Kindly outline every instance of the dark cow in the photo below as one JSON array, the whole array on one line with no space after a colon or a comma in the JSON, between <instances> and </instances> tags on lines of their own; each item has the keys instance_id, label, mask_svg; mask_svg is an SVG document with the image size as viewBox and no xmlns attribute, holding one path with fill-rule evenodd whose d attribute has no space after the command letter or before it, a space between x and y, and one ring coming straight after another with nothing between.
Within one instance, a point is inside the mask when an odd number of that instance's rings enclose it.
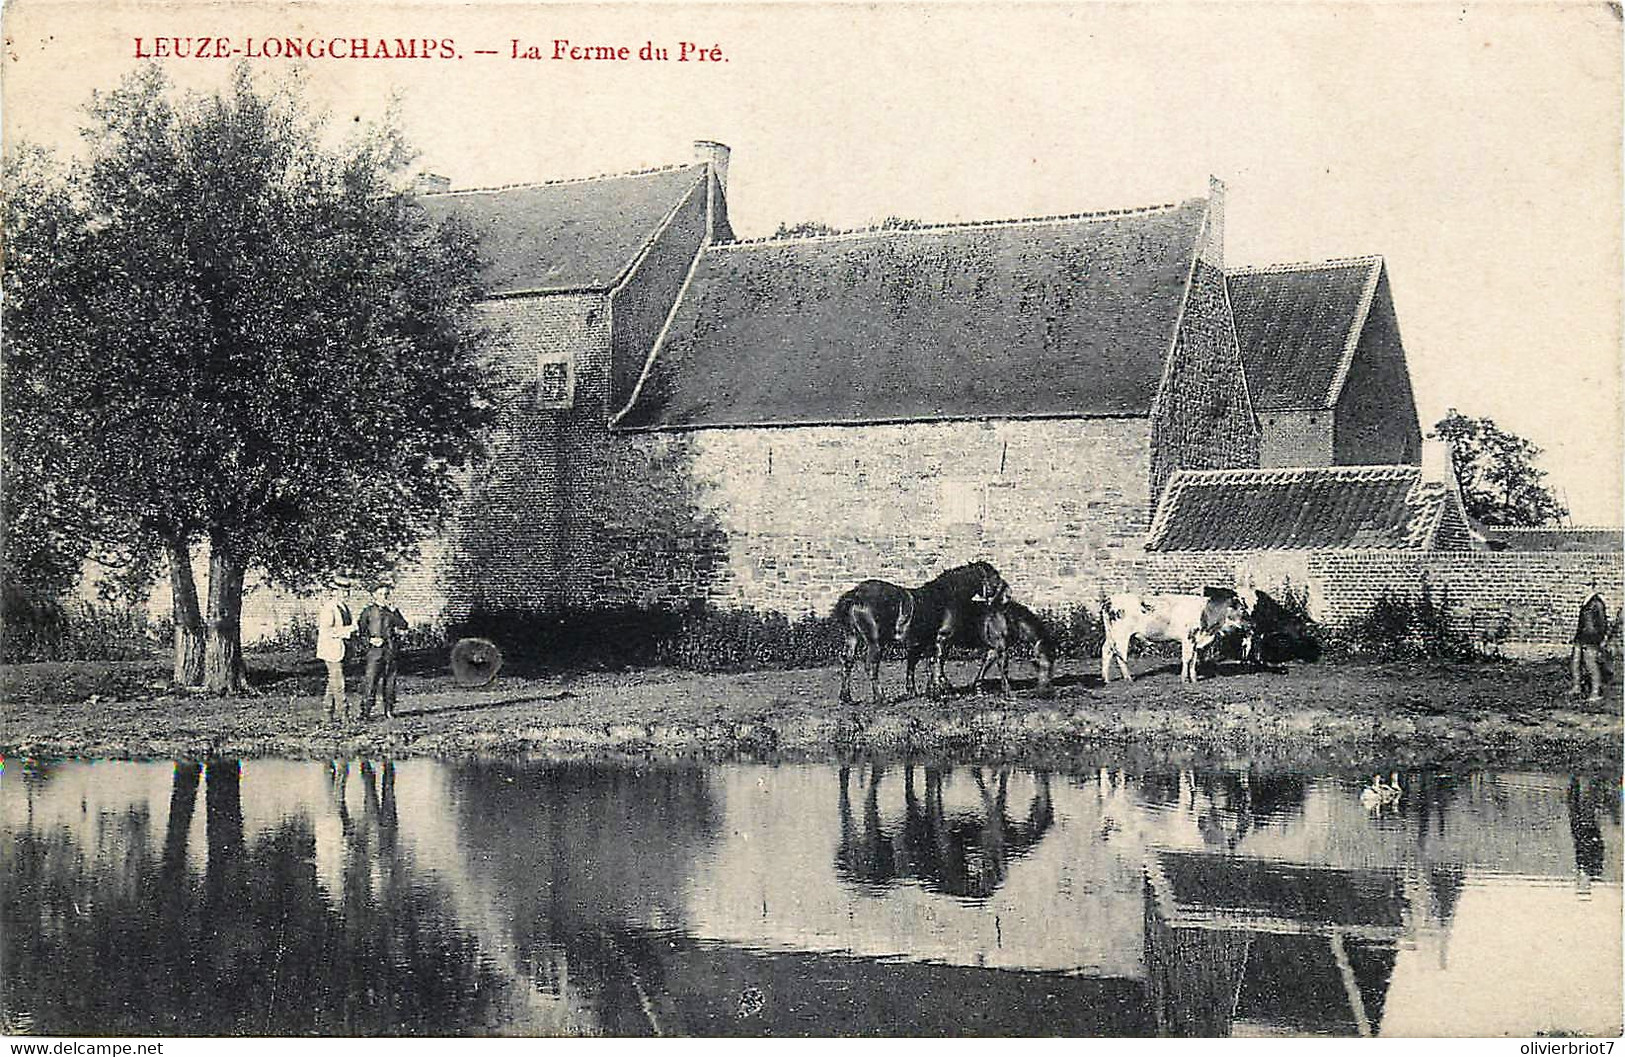
<instances>
[{"instance_id":1,"label":"dark cow","mask_svg":"<svg viewBox=\"0 0 1625 1057\"><path fill-rule=\"evenodd\" d=\"M1267 663L1294 660L1314 661L1320 657L1320 646L1312 634L1308 622L1265 592L1247 586L1236 590L1211 586L1203 591L1208 598L1239 598L1247 609L1250 626L1245 632L1225 637L1233 641L1239 637L1239 651L1225 648L1223 656L1238 656L1248 667L1256 670Z\"/></svg>"},{"instance_id":2,"label":"dark cow","mask_svg":"<svg viewBox=\"0 0 1625 1057\"><path fill-rule=\"evenodd\" d=\"M1112 659L1117 661L1126 680L1133 681L1126 660L1132 639L1136 636L1147 642L1180 642L1182 649L1181 680L1197 682L1196 663L1198 652L1213 643L1220 635L1233 631L1246 631L1250 626L1246 603L1233 591L1215 591L1203 594L1113 595L1103 604L1101 613L1105 631L1101 652L1102 682L1110 682Z\"/></svg>"}]
</instances>

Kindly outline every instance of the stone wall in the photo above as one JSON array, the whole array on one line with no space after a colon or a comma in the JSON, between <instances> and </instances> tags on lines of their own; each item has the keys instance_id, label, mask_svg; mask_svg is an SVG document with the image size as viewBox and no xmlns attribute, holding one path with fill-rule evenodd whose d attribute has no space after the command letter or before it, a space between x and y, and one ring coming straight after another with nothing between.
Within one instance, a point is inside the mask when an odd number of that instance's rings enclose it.
<instances>
[{"instance_id":1,"label":"stone wall","mask_svg":"<svg viewBox=\"0 0 1625 1057\"><path fill-rule=\"evenodd\" d=\"M488 458L467 477L467 495L442 536L427 543L423 560L397 572L398 594L403 607L439 619L461 616L474 607L529 607L553 605L562 600L560 567L570 538L573 500L579 493L580 450L594 448L593 438L602 437L609 403L610 317L607 294L585 293L542 295L494 300L486 304L487 321L494 333L494 369L509 375L509 401L488 439ZM543 354L569 354L574 391L569 407L538 406L536 391L536 361Z\"/></svg>"},{"instance_id":2,"label":"stone wall","mask_svg":"<svg viewBox=\"0 0 1625 1057\"><path fill-rule=\"evenodd\" d=\"M1158 397L1152 431L1153 459L1147 505L1155 504L1168 477L1177 469L1218 469L1258 466L1259 455L1258 433L1246 391L1243 367L1221 271L1199 261L1195 266L1168 373Z\"/></svg>"},{"instance_id":3,"label":"stone wall","mask_svg":"<svg viewBox=\"0 0 1625 1057\"><path fill-rule=\"evenodd\" d=\"M887 425L733 429L608 436L593 457L598 491L577 511L584 524L567 597L574 604L617 602L656 606L701 597L723 606L747 606L795 614L826 611L844 589L869 576L915 585L954 565L985 558L1001 568L1023 601L1042 607L1094 600L1103 584L1113 589L1136 585L1148 518L1143 493L1149 469L1146 419L1116 419L920 423Z\"/></svg>"}]
</instances>

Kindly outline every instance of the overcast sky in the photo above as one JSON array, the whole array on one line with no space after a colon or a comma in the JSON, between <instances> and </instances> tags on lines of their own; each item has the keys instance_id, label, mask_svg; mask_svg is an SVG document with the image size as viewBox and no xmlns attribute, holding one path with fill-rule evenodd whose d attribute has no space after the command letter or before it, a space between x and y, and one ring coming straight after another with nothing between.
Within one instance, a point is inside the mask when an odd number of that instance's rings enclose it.
<instances>
[{"instance_id":1,"label":"overcast sky","mask_svg":"<svg viewBox=\"0 0 1625 1057\"><path fill-rule=\"evenodd\" d=\"M779 222L813 219L848 227L894 214L933 221L1003 218L1169 202L1204 193L1210 173L1228 183L1227 248L1231 263L1285 262L1377 253L1385 255L1425 430L1450 407L1489 417L1547 449L1542 463L1579 523L1621 522L1621 20L1607 4L1243 4L612 6L516 5L196 5L19 0L6 8L5 136L71 146L84 100L140 64L134 37L229 35L235 48L272 37L451 38L460 60L325 59L305 63L312 90L342 122L377 117L392 90L424 166L468 187L619 171L688 160L691 140L712 137L733 147L729 210L741 237L769 234ZM555 40L638 49L648 41L671 49L666 63L510 59L513 39L552 56ZM202 87L226 78L229 61L164 60L177 82ZM683 40L721 50L724 62L675 62ZM290 68L285 61L257 60L266 72Z\"/></svg>"}]
</instances>

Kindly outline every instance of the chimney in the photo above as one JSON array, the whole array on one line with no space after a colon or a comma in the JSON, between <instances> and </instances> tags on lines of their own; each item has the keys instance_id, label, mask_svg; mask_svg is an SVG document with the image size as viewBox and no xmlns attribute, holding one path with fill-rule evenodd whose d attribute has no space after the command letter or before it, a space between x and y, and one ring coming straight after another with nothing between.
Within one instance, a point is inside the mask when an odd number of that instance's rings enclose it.
<instances>
[{"instance_id":1,"label":"chimney","mask_svg":"<svg viewBox=\"0 0 1625 1057\"><path fill-rule=\"evenodd\" d=\"M1453 488L1457 488L1457 480L1454 473L1449 445L1445 441L1431 438L1424 438L1421 447L1421 459L1422 477L1424 481L1446 484Z\"/></svg>"},{"instance_id":2,"label":"chimney","mask_svg":"<svg viewBox=\"0 0 1625 1057\"><path fill-rule=\"evenodd\" d=\"M1199 257L1205 263L1222 270L1224 266L1224 225L1226 184L1217 177L1209 175L1209 187L1207 221Z\"/></svg>"},{"instance_id":3,"label":"chimney","mask_svg":"<svg viewBox=\"0 0 1625 1057\"><path fill-rule=\"evenodd\" d=\"M695 140L694 145L695 161L701 163L709 163L716 176L718 185L725 196L727 188L728 166L731 152L728 146L719 142L707 140Z\"/></svg>"},{"instance_id":4,"label":"chimney","mask_svg":"<svg viewBox=\"0 0 1625 1057\"><path fill-rule=\"evenodd\" d=\"M713 243L734 241L734 234L728 219L727 180L731 151L727 145L720 142L708 140L695 140L694 145L695 158L698 163L707 164L714 179L708 180L707 207L707 240Z\"/></svg>"},{"instance_id":5,"label":"chimney","mask_svg":"<svg viewBox=\"0 0 1625 1057\"><path fill-rule=\"evenodd\" d=\"M452 183L449 177L429 172L422 172L417 175L413 182L413 191L421 195L448 192Z\"/></svg>"}]
</instances>

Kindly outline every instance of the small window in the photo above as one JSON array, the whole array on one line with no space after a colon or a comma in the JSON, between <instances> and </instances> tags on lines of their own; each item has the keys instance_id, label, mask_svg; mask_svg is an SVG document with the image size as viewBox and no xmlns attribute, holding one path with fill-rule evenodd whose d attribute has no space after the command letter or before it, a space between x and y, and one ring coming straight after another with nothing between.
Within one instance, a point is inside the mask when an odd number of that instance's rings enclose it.
<instances>
[{"instance_id":1,"label":"small window","mask_svg":"<svg viewBox=\"0 0 1625 1057\"><path fill-rule=\"evenodd\" d=\"M536 404L538 408L558 409L571 407L573 399L573 362L568 354L544 354L538 357L537 366Z\"/></svg>"}]
</instances>

